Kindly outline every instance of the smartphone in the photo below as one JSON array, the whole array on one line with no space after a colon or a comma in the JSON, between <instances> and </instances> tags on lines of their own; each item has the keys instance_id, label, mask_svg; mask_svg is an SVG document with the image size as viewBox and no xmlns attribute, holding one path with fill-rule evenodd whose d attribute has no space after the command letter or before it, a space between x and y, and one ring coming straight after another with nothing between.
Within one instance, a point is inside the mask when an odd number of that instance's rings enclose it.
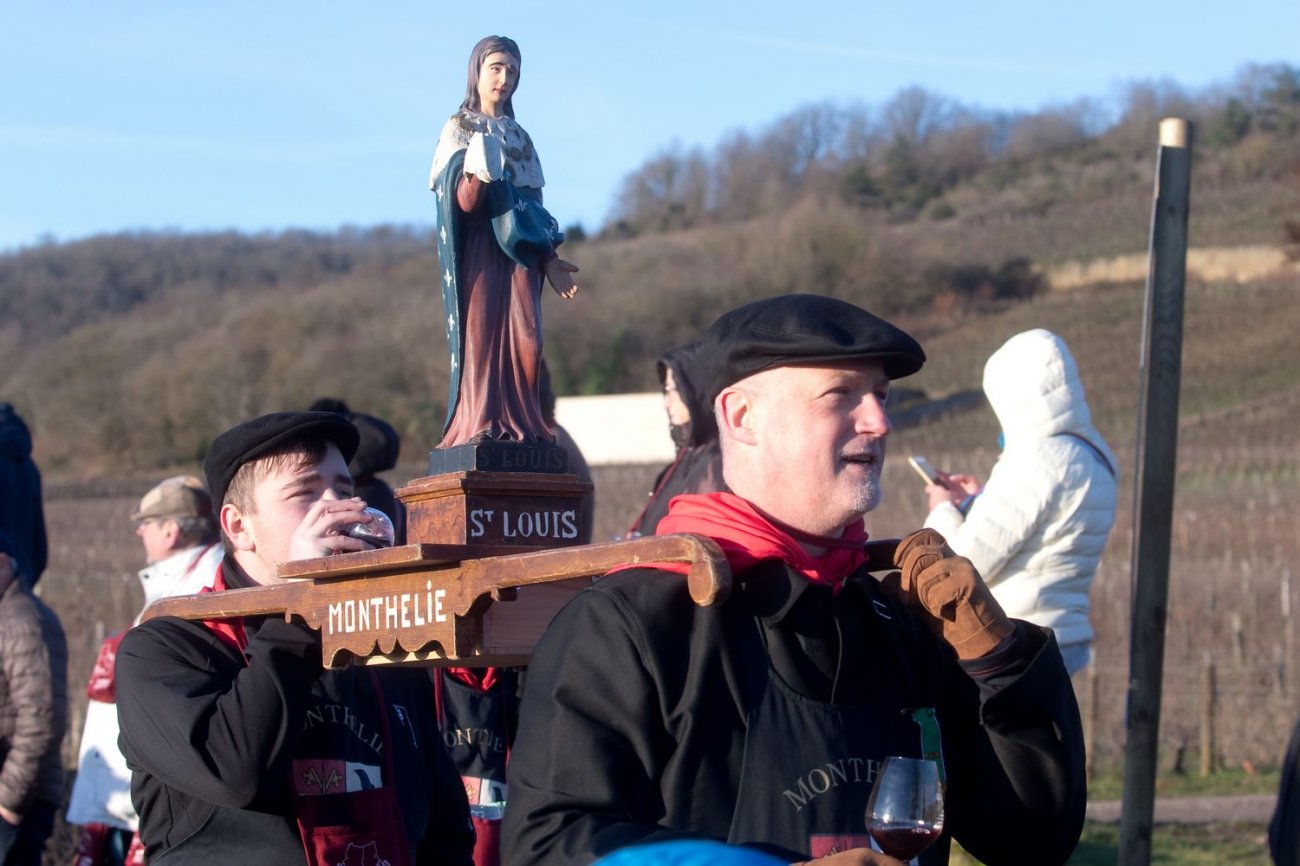
<instances>
[{"instance_id":1,"label":"smartphone","mask_svg":"<svg viewBox=\"0 0 1300 866\"><path fill-rule=\"evenodd\" d=\"M925 457L913 455L907 459L912 468L922 477L926 484L932 484L939 483L939 475Z\"/></svg>"}]
</instances>

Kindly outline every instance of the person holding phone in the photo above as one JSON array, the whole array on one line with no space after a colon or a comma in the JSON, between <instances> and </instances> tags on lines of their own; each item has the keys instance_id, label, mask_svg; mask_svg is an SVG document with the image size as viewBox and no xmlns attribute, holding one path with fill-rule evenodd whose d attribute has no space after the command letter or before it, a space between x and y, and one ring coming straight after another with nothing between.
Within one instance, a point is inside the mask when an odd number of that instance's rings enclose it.
<instances>
[{"instance_id":1,"label":"person holding phone","mask_svg":"<svg viewBox=\"0 0 1300 866\"><path fill-rule=\"evenodd\" d=\"M1052 628L1071 676L1089 664L1094 633L1089 620L1089 590L1116 515L1116 457L1094 426L1074 358L1064 340L1049 331L1037 329L1014 335L986 361L982 387L1002 427L1003 450L985 485L971 474L935 472L926 490L931 508L924 525L940 531L954 551L971 560L1009 616Z\"/></svg>"}]
</instances>

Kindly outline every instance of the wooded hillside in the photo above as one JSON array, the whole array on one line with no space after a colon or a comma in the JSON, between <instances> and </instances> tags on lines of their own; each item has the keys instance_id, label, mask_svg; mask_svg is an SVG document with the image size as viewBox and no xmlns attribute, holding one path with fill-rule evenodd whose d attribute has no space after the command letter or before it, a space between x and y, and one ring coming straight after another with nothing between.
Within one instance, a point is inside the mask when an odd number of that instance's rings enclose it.
<instances>
[{"instance_id":1,"label":"wooded hillside","mask_svg":"<svg viewBox=\"0 0 1300 866\"><path fill-rule=\"evenodd\" d=\"M1244 69L1233 82L1193 95L1166 84L1134 85L1109 121L1098 104L1086 101L1020 116L976 111L919 89L904 90L883 107L806 105L759 131L736 132L707 153L666 150L629 174L609 224L589 233L574 230L563 254L581 266L582 293L571 303L546 293L546 353L558 393L607 393L654 388L653 359L663 350L693 337L718 314L742 301L782 292L813 291L845 297L901 322L930 345L1053 292L1052 269L1146 250L1157 120L1179 114L1197 121L1190 238L1194 247L1291 250L1300 239L1300 68L1275 65ZM13 402L32 425L46 473L78 478L196 463L215 433L258 412L301 407L326 394L390 419L403 434L408 458L435 445L445 409L447 360L430 227L380 227L323 234L294 231L265 235L126 233L30 248L0 257L0 398ZM1076 288L1080 314L1104 319L1115 314L1104 286ZM915 381L935 394L960 383L941 361ZM1295 280L1284 266L1272 282L1282 299L1294 299ZM991 333L979 351L997 344Z\"/></svg>"}]
</instances>

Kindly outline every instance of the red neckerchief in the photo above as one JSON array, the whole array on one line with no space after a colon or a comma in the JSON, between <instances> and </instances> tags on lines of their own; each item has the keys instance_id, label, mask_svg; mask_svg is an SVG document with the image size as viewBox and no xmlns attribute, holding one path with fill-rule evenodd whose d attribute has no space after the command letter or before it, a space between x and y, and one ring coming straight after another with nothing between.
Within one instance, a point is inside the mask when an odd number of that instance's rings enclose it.
<instances>
[{"instance_id":1,"label":"red neckerchief","mask_svg":"<svg viewBox=\"0 0 1300 866\"><path fill-rule=\"evenodd\" d=\"M719 493L678 495L671 500L668 513L660 522L655 534L690 533L703 535L717 542L725 554L733 573L741 572L762 560L773 559L781 560L813 582L838 587L842 579L866 560L863 547L868 537L861 519L847 526L840 538L828 538L804 533L779 525L741 497L725 492ZM809 555L799 541L829 549L820 556ZM655 565L685 574L689 566L685 564Z\"/></svg>"},{"instance_id":2,"label":"red neckerchief","mask_svg":"<svg viewBox=\"0 0 1300 866\"><path fill-rule=\"evenodd\" d=\"M215 634L221 640L242 654L248 643L242 617L228 619L206 620L202 624ZM201 588L198 594L202 595L211 592L221 592L226 590L227 586L224 576L224 562L217 567L212 586Z\"/></svg>"},{"instance_id":3,"label":"red neckerchief","mask_svg":"<svg viewBox=\"0 0 1300 866\"><path fill-rule=\"evenodd\" d=\"M483 692L489 691L499 678L499 668L492 667L480 669L475 669L456 667L446 667L445 672L467 686Z\"/></svg>"}]
</instances>

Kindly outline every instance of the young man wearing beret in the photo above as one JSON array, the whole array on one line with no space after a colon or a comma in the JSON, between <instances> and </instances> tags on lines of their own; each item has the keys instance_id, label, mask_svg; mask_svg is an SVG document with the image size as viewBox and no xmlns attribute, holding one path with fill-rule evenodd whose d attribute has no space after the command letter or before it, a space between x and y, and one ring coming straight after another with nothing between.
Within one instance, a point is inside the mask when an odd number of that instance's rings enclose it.
<instances>
[{"instance_id":1,"label":"young man wearing beret","mask_svg":"<svg viewBox=\"0 0 1300 866\"><path fill-rule=\"evenodd\" d=\"M893 557L898 570L878 582L864 568L864 515L879 503L890 381L919 371L925 355L912 337L851 304L811 294L759 300L722 316L703 337L717 375L712 389L729 492L676 497L658 533L697 532L718 541L734 573L732 596L720 606L698 607L690 599L683 576L668 567L629 568L606 576L559 613L533 655L512 764L511 797L504 825L505 861L513 865L586 863L625 846L683 837L709 838L755 847L794 863L820 857L827 866L900 863L871 849L864 831L865 806L877 772L887 755L935 758L947 776L944 834L918 858L924 866L946 863L953 837L988 866L1064 863L1081 833L1086 798L1079 711L1051 631L1006 618L970 563L955 556L932 529L903 538Z\"/></svg>"},{"instance_id":2,"label":"young man wearing beret","mask_svg":"<svg viewBox=\"0 0 1300 866\"><path fill-rule=\"evenodd\" d=\"M122 750L133 771L132 794L149 863L254 866L365 864L469 864L473 841L465 794L438 735L428 674L415 668L323 670L319 634L301 623L271 616L198 622L154 618L126 633L117 656L117 692ZM204 465L227 552L213 590L277 584L279 563L365 549L366 542L341 533L346 525L367 521L362 500L353 496L347 463L359 443L355 426L335 413L299 412L263 416L230 429L213 442Z\"/></svg>"}]
</instances>

